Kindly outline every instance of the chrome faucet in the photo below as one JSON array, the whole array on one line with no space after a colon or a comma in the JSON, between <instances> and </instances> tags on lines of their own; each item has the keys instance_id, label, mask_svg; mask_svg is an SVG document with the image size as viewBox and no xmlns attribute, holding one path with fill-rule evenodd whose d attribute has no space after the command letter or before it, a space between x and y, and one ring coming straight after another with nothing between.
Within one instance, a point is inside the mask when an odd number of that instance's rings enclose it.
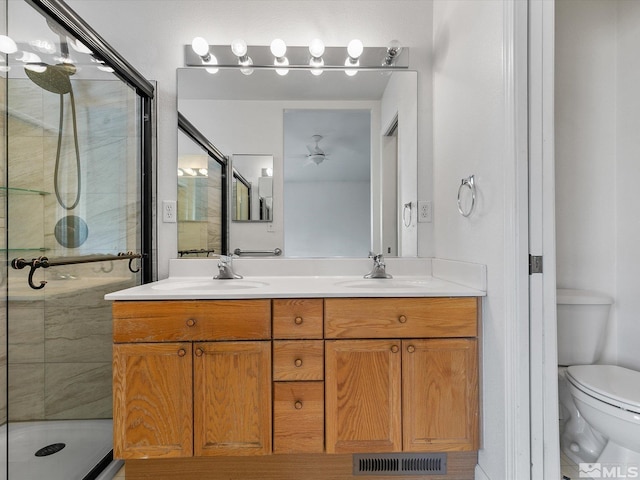
<instances>
[{"instance_id":1,"label":"chrome faucet","mask_svg":"<svg viewBox=\"0 0 640 480\"><path fill-rule=\"evenodd\" d=\"M374 263L373 268L370 273L364 275L364 278L379 279L389 279L393 276L389 274L385 271L386 266L384 262L383 254L376 254L370 251L369 258L372 258Z\"/></svg>"},{"instance_id":2,"label":"chrome faucet","mask_svg":"<svg viewBox=\"0 0 640 480\"><path fill-rule=\"evenodd\" d=\"M218 267L219 271L218 275L214 276L214 279L239 279L243 278L242 275L237 274L233 271L232 264L233 257L229 256L221 255L219 259Z\"/></svg>"}]
</instances>

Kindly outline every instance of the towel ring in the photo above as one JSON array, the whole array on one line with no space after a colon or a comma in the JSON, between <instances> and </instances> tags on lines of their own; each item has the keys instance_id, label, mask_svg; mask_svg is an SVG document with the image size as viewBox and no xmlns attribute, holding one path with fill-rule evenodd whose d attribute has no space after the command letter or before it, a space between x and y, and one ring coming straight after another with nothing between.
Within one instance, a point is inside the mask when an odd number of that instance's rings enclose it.
<instances>
[{"instance_id":1,"label":"towel ring","mask_svg":"<svg viewBox=\"0 0 640 480\"><path fill-rule=\"evenodd\" d=\"M411 224L412 218L412 214L413 202L409 202L403 205L403 214L402 212L403 223L405 227L409 227ZM406 217L406 213L408 210L409 216L409 220L407 221Z\"/></svg>"},{"instance_id":2,"label":"towel ring","mask_svg":"<svg viewBox=\"0 0 640 480\"><path fill-rule=\"evenodd\" d=\"M457 201L457 205L459 213L463 216L466 217L470 216L474 209L476 201L476 188L473 174L467 178L462 180L458 190ZM468 187L471 193L471 204L467 211L464 211L461 201L461 195L464 187Z\"/></svg>"}]
</instances>

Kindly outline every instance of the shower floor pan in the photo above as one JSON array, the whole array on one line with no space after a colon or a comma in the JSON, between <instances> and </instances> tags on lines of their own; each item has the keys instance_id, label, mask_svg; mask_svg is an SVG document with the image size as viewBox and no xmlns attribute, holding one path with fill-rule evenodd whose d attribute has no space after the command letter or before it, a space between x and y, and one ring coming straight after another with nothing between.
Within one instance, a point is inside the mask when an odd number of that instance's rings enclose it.
<instances>
[{"instance_id":1,"label":"shower floor pan","mask_svg":"<svg viewBox=\"0 0 640 480\"><path fill-rule=\"evenodd\" d=\"M109 461L108 457L113 448L112 435L112 420L83 420L20 422L10 423L8 427L8 469L9 473L8 480L33 480L37 479L58 480L105 480L113 478L122 464L118 461ZM7 440L6 424L2 430L1 447L4 451ZM95 467L103 461L106 467L102 472L94 472ZM4 478L2 473L0 479Z\"/></svg>"}]
</instances>

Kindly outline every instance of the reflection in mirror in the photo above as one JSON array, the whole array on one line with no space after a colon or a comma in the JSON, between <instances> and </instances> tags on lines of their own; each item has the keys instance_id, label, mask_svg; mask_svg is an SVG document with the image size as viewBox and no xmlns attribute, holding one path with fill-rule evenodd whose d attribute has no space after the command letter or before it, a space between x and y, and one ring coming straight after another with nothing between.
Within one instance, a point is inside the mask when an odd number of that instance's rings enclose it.
<instances>
[{"instance_id":1,"label":"reflection in mirror","mask_svg":"<svg viewBox=\"0 0 640 480\"><path fill-rule=\"evenodd\" d=\"M280 247L286 257L366 256L370 249L391 256L417 256L417 221L415 208L402 217L402 205L417 201L417 73L412 71L393 71L361 70L354 76L346 76L343 71L326 69L322 75L315 76L304 70L291 70L283 77L268 69L255 69L252 75L244 75L237 69L221 69L213 76L204 69L178 68L178 107L226 155L272 153L274 174L271 181L271 197L270 220L261 222L233 221L229 229L229 250L272 250ZM365 140L347 139L346 127L339 127L338 123L318 125L299 133L300 139L290 152L286 145L289 137L286 116L292 111L324 111L362 112L368 116L367 128L362 128ZM306 180L306 192L298 191L298 197L289 189L287 176L293 172L293 162L304 171L323 176L332 168L338 171L333 180L319 176ZM368 187L364 178L352 178L351 163L357 160L368 163ZM306 194L306 209L300 209L299 197ZM329 154L321 162L315 138L319 149ZM357 205L363 209L348 214L347 209ZM323 213L324 228L320 228L319 212ZM330 187L321 192L321 183ZM252 193L252 206L255 202L256 193ZM302 228L303 220L309 223ZM368 149L361 146L368 142Z\"/></svg>"},{"instance_id":2,"label":"reflection in mirror","mask_svg":"<svg viewBox=\"0 0 640 480\"><path fill-rule=\"evenodd\" d=\"M177 210L178 232L178 253L181 257L187 255L207 256L212 253L221 254L226 248L225 208L224 193L224 173L225 165L217 159L209 155L211 153L180 128L178 136L178 191Z\"/></svg>"},{"instance_id":3,"label":"reflection in mirror","mask_svg":"<svg viewBox=\"0 0 640 480\"><path fill-rule=\"evenodd\" d=\"M233 154L232 159L232 168L233 172L232 183L232 221L265 221L269 222L273 220L273 155L253 155Z\"/></svg>"}]
</instances>

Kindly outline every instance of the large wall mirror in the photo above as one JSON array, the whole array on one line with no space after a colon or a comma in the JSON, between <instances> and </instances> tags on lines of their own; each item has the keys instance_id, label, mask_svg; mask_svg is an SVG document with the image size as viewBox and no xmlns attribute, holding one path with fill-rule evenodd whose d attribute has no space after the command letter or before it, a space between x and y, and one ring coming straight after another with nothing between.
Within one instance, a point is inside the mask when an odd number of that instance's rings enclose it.
<instances>
[{"instance_id":1,"label":"large wall mirror","mask_svg":"<svg viewBox=\"0 0 640 480\"><path fill-rule=\"evenodd\" d=\"M255 69L251 75L243 75L238 69L221 69L214 75L201 68L180 68L178 72L178 108L230 161L233 173L230 186L228 248L231 253L236 249L267 252L281 249L286 257L360 257L372 250L390 256L417 256L416 204L417 198L417 72L404 70L384 71L364 70L351 77L342 71L327 70L317 77L304 70L292 70L284 77L269 69Z\"/></svg>"}]
</instances>

